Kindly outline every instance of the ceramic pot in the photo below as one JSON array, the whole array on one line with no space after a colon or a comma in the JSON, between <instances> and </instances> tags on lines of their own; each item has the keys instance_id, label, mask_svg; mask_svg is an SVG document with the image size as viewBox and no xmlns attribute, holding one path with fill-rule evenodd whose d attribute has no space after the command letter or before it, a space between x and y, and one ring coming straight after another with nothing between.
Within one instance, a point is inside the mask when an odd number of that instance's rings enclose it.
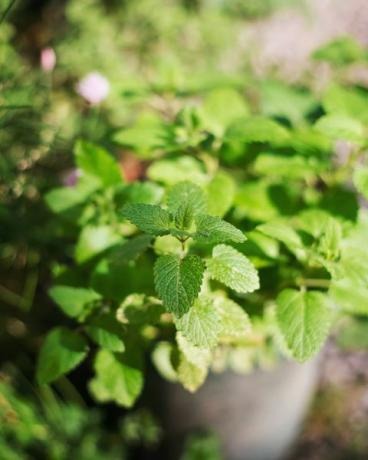
<instances>
[{"instance_id":1,"label":"ceramic pot","mask_svg":"<svg viewBox=\"0 0 368 460\"><path fill-rule=\"evenodd\" d=\"M170 441L167 458L178 459L180 447L186 435L196 430L210 430L218 434L222 445L225 460L279 460L285 458L293 442L297 437L316 387L318 376L318 361L314 360L303 365L289 362L284 362L271 371L258 370L247 377L228 372L223 374L211 374L204 385L194 394L187 393L180 385L164 383L163 391L165 427Z\"/></svg>"}]
</instances>

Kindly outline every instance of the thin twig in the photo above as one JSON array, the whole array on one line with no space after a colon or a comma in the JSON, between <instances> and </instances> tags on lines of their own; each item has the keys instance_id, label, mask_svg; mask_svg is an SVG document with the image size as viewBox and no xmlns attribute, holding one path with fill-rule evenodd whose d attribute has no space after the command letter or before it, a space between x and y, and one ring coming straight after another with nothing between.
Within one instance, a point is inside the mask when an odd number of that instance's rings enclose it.
<instances>
[{"instance_id":1,"label":"thin twig","mask_svg":"<svg viewBox=\"0 0 368 460\"><path fill-rule=\"evenodd\" d=\"M4 22L7 16L12 8L16 2L18 0L11 0L7 7L3 12L0 17L0 25Z\"/></svg>"}]
</instances>

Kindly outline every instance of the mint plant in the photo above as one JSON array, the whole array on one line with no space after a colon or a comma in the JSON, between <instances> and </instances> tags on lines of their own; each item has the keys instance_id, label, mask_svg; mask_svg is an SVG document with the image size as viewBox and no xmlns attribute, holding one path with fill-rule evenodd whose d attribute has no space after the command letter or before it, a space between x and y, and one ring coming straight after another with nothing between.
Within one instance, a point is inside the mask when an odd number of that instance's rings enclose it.
<instances>
[{"instance_id":1,"label":"mint plant","mask_svg":"<svg viewBox=\"0 0 368 460\"><path fill-rule=\"evenodd\" d=\"M113 133L112 139L119 148L132 150L145 171L143 179L127 183L118 161L102 147L83 141L76 144L74 157L79 177L75 186L53 189L46 196L46 204L58 216L55 237L64 244L66 257L54 266L54 281L48 294L69 319L48 333L39 357L37 376L40 383L49 383L92 358L94 374L88 385L93 397L102 402L113 401L125 407L132 407L145 385L145 363L148 357L163 377L193 392L203 384L209 372L220 372L229 369L246 374L256 367L269 367L286 358L303 362L318 354L332 329L349 315L359 322L367 314L366 301L368 285L365 243L368 225L364 202L368 197L368 176L365 158L367 121L366 92L339 81L329 85L321 96L310 91L273 80L266 80L246 88L258 94L256 106L234 85L227 82L197 94L195 102L177 97L181 110L160 114L143 110L130 125L123 126ZM342 141L348 146L348 158L335 158L335 144Z\"/></svg>"}]
</instances>

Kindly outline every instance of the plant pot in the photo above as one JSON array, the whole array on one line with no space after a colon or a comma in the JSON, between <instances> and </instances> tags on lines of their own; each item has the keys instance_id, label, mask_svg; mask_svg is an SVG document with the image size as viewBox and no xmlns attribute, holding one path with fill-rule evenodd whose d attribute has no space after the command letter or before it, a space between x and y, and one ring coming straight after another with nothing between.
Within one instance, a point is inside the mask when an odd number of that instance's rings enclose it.
<instances>
[{"instance_id":1,"label":"plant pot","mask_svg":"<svg viewBox=\"0 0 368 460\"><path fill-rule=\"evenodd\" d=\"M272 371L257 370L247 377L228 372L223 374L211 374L204 385L195 394L190 394L177 385L167 383L164 388L165 408L164 414L167 433L170 440L170 457L177 460L179 456L179 447L188 433L197 430L210 430L219 435L225 460L276 460L284 458L298 434L315 390L318 376L318 361L315 360L303 365L285 361Z\"/></svg>"}]
</instances>

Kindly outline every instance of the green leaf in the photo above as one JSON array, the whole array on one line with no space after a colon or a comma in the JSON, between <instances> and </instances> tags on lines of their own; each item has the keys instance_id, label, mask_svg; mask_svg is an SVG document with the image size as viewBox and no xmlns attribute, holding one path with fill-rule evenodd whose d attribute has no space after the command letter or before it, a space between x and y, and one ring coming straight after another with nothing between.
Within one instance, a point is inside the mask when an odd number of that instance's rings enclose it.
<instances>
[{"instance_id":1,"label":"green leaf","mask_svg":"<svg viewBox=\"0 0 368 460\"><path fill-rule=\"evenodd\" d=\"M169 342L160 341L155 347L152 353L152 361L155 367L159 374L167 380L171 382L177 382L177 374L174 368L173 363L174 345Z\"/></svg>"},{"instance_id":2,"label":"green leaf","mask_svg":"<svg viewBox=\"0 0 368 460\"><path fill-rule=\"evenodd\" d=\"M132 238L127 241L120 247L116 248L111 256L111 263L126 263L136 259L151 245L152 239L151 235L139 235Z\"/></svg>"},{"instance_id":3,"label":"green leaf","mask_svg":"<svg viewBox=\"0 0 368 460\"><path fill-rule=\"evenodd\" d=\"M193 234L193 238L201 243L208 243L206 244L218 243L228 241L232 241L238 243L244 242L246 239L245 235L238 229L231 224L215 216L200 214L195 217L196 229L196 233Z\"/></svg>"},{"instance_id":4,"label":"green leaf","mask_svg":"<svg viewBox=\"0 0 368 460\"><path fill-rule=\"evenodd\" d=\"M144 294L131 294L125 299L116 312L117 320L124 324L155 324L159 322L161 316L164 311L162 304L158 299Z\"/></svg>"},{"instance_id":5,"label":"green leaf","mask_svg":"<svg viewBox=\"0 0 368 460\"><path fill-rule=\"evenodd\" d=\"M135 225L141 230L149 234L156 235L156 236L168 234L170 231L171 218L169 213L158 205L140 204L127 204L123 209L122 213L125 218Z\"/></svg>"},{"instance_id":6,"label":"green leaf","mask_svg":"<svg viewBox=\"0 0 368 460\"><path fill-rule=\"evenodd\" d=\"M180 156L180 158L160 160L153 162L147 171L147 177L154 181L160 182L167 185L173 185L182 181L190 181L194 183L202 185L206 183L207 177L201 163L194 158L187 156Z\"/></svg>"},{"instance_id":7,"label":"green leaf","mask_svg":"<svg viewBox=\"0 0 368 460\"><path fill-rule=\"evenodd\" d=\"M356 40L350 36L344 36L333 40L316 50L313 54L314 59L326 61L337 66L343 66L360 60L365 59L366 55L365 51L361 45Z\"/></svg>"},{"instance_id":8,"label":"green leaf","mask_svg":"<svg viewBox=\"0 0 368 460\"><path fill-rule=\"evenodd\" d=\"M184 204L180 205L176 212L174 217L175 223L175 224L178 229L185 230L190 228L193 222L194 213L193 212L193 207L188 203L182 203ZM174 234L175 236L175 233L171 233Z\"/></svg>"},{"instance_id":9,"label":"green leaf","mask_svg":"<svg viewBox=\"0 0 368 460\"><path fill-rule=\"evenodd\" d=\"M156 238L154 244L154 250L157 255L174 254L181 256L183 251L182 248L182 244L178 239L171 235L167 235Z\"/></svg>"},{"instance_id":10,"label":"green leaf","mask_svg":"<svg viewBox=\"0 0 368 460\"><path fill-rule=\"evenodd\" d=\"M266 80L260 83L260 94L261 98L260 103L261 112L266 115L274 117L282 117L287 119L294 123L298 123L302 122L305 116L315 107L316 103L315 99L309 92L301 90L300 88L294 87L289 84L280 81L272 80Z\"/></svg>"},{"instance_id":11,"label":"green leaf","mask_svg":"<svg viewBox=\"0 0 368 460\"><path fill-rule=\"evenodd\" d=\"M37 370L36 374L37 380L40 384L47 384L57 379L63 375L69 372L81 363L86 356L88 351L88 346L86 341L82 336L75 332L64 327L59 327L54 329L47 335L40 352L38 359Z\"/></svg>"},{"instance_id":12,"label":"green leaf","mask_svg":"<svg viewBox=\"0 0 368 460\"><path fill-rule=\"evenodd\" d=\"M330 286L329 294L339 308L351 314L362 315L368 315L368 284L365 284L359 281L354 273L349 276L339 279L333 279Z\"/></svg>"},{"instance_id":13,"label":"green leaf","mask_svg":"<svg viewBox=\"0 0 368 460\"><path fill-rule=\"evenodd\" d=\"M122 198L122 203L134 203L155 204L159 204L161 201L164 194L164 189L160 186L152 182L148 181L142 182L136 181L129 184L124 187L121 192Z\"/></svg>"},{"instance_id":14,"label":"green leaf","mask_svg":"<svg viewBox=\"0 0 368 460\"><path fill-rule=\"evenodd\" d=\"M111 226L107 225L94 226L90 225L83 228L79 236L75 251L75 258L78 263L83 263L121 241L121 236L117 234Z\"/></svg>"},{"instance_id":15,"label":"green leaf","mask_svg":"<svg viewBox=\"0 0 368 460\"><path fill-rule=\"evenodd\" d=\"M122 352L126 349L122 337L122 327L118 324L114 318L108 315L100 315L102 316L95 317L89 320L86 330L91 339L98 345L111 351L116 352Z\"/></svg>"},{"instance_id":16,"label":"green leaf","mask_svg":"<svg viewBox=\"0 0 368 460\"><path fill-rule=\"evenodd\" d=\"M143 381L142 362L141 357L131 352L126 352L117 354L103 348L97 353L94 364L96 376L90 383L90 389L95 398L103 402L112 401L124 407L132 407L132 406L141 392L143 387Z\"/></svg>"},{"instance_id":17,"label":"green leaf","mask_svg":"<svg viewBox=\"0 0 368 460\"><path fill-rule=\"evenodd\" d=\"M230 124L238 119L249 115L249 109L244 99L238 92L231 88L221 88L213 91L206 97L203 105L201 114L206 128L217 135L222 135L225 130Z\"/></svg>"},{"instance_id":18,"label":"green leaf","mask_svg":"<svg viewBox=\"0 0 368 460\"><path fill-rule=\"evenodd\" d=\"M283 337L294 358L301 362L306 360L316 354L320 349L328 334L331 322L332 313L329 305L327 296L320 292L316 291L310 291L306 292L293 289L285 289L278 295L277 302L276 317L278 326Z\"/></svg>"},{"instance_id":19,"label":"green leaf","mask_svg":"<svg viewBox=\"0 0 368 460\"><path fill-rule=\"evenodd\" d=\"M210 182L207 187L208 207L208 214L222 217L226 214L233 205L236 189L235 181L230 175L224 172L219 171Z\"/></svg>"},{"instance_id":20,"label":"green leaf","mask_svg":"<svg viewBox=\"0 0 368 460\"><path fill-rule=\"evenodd\" d=\"M327 221L324 228L319 240L317 249L320 254L324 256L328 260L335 260L339 257L340 253L340 248L342 240L342 227L339 221L331 217Z\"/></svg>"},{"instance_id":21,"label":"green leaf","mask_svg":"<svg viewBox=\"0 0 368 460\"><path fill-rule=\"evenodd\" d=\"M91 289L79 288L68 286L57 285L52 287L49 291L49 295L53 300L68 316L73 317L77 317L84 313L87 306L93 302L101 299L100 295Z\"/></svg>"},{"instance_id":22,"label":"green leaf","mask_svg":"<svg viewBox=\"0 0 368 460\"><path fill-rule=\"evenodd\" d=\"M353 180L355 186L359 193L360 192L367 200L368 198L368 167L359 165L354 171Z\"/></svg>"},{"instance_id":23,"label":"green leaf","mask_svg":"<svg viewBox=\"0 0 368 460\"><path fill-rule=\"evenodd\" d=\"M185 389L192 393L196 391L204 382L206 378L208 371L206 368L196 366L196 365L186 359L184 355L181 354L179 364L177 370L177 375L179 382L181 382Z\"/></svg>"},{"instance_id":24,"label":"green leaf","mask_svg":"<svg viewBox=\"0 0 368 460\"><path fill-rule=\"evenodd\" d=\"M319 162L316 158L299 155L288 156L265 152L258 155L256 160L254 163L254 170L257 174L272 177L283 177L289 179L312 180L318 173L323 171L326 167L323 163Z\"/></svg>"},{"instance_id":25,"label":"green leaf","mask_svg":"<svg viewBox=\"0 0 368 460\"><path fill-rule=\"evenodd\" d=\"M167 202L169 211L175 215L178 211L181 206L185 205L192 210L193 215L206 212L207 208L207 204L205 195L202 189L198 186L188 181L184 181L178 183L171 188L168 194Z\"/></svg>"},{"instance_id":26,"label":"green leaf","mask_svg":"<svg viewBox=\"0 0 368 460\"><path fill-rule=\"evenodd\" d=\"M323 106L326 112L330 114L339 114L349 116L355 118L364 122L368 121L367 97L365 92L356 88L345 88L333 83L327 90L323 98Z\"/></svg>"},{"instance_id":27,"label":"green leaf","mask_svg":"<svg viewBox=\"0 0 368 460\"><path fill-rule=\"evenodd\" d=\"M207 260L207 266L210 276L214 279L222 283L240 293L249 293L259 288L259 280L257 271L248 259L243 254L231 247L226 245L218 245L214 247L212 254L212 258Z\"/></svg>"},{"instance_id":28,"label":"green leaf","mask_svg":"<svg viewBox=\"0 0 368 460\"><path fill-rule=\"evenodd\" d=\"M171 255L165 255L159 257L155 263L154 272L155 285L157 293L167 309L179 317L186 313L193 304L199 293L201 287L204 269L204 263L198 256L192 255L186 256L183 260L179 256Z\"/></svg>"},{"instance_id":29,"label":"green leaf","mask_svg":"<svg viewBox=\"0 0 368 460\"><path fill-rule=\"evenodd\" d=\"M45 195L45 201L49 208L55 213L61 213L65 212L70 209L81 204L85 201L87 197L83 194L75 187L61 187L52 190Z\"/></svg>"},{"instance_id":30,"label":"green leaf","mask_svg":"<svg viewBox=\"0 0 368 460\"><path fill-rule=\"evenodd\" d=\"M251 331L251 323L248 315L237 303L230 299L221 296L217 296L213 299L214 306L220 318L221 330L221 341L231 341L232 339L243 338Z\"/></svg>"},{"instance_id":31,"label":"green leaf","mask_svg":"<svg viewBox=\"0 0 368 460\"><path fill-rule=\"evenodd\" d=\"M259 116L255 116L235 123L235 124L230 127L226 134L226 138L231 141L234 138L242 141L248 144L251 143L269 143L272 145L283 145L290 137L288 130L286 129L280 124L269 118Z\"/></svg>"},{"instance_id":32,"label":"green leaf","mask_svg":"<svg viewBox=\"0 0 368 460\"><path fill-rule=\"evenodd\" d=\"M300 236L291 226L291 225L281 220L276 220L261 225L256 228L260 232L285 244L293 253L297 252L299 249L303 248L303 244L302 240Z\"/></svg>"},{"instance_id":33,"label":"green leaf","mask_svg":"<svg viewBox=\"0 0 368 460\"><path fill-rule=\"evenodd\" d=\"M75 147L76 165L84 172L97 178L102 186L112 186L121 184L123 180L119 166L115 159L104 149L96 145L83 141L78 141Z\"/></svg>"},{"instance_id":34,"label":"green leaf","mask_svg":"<svg viewBox=\"0 0 368 460\"><path fill-rule=\"evenodd\" d=\"M139 156L145 158L150 158L153 150L161 146L162 146L165 133L165 128L159 117L151 113L143 113L133 126L120 130L114 134L113 140L118 144L124 146L132 147Z\"/></svg>"},{"instance_id":35,"label":"green leaf","mask_svg":"<svg viewBox=\"0 0 368 460\"><path fill-rule=\"evenodd\" d=\"M183 315L179 318L175 320L177 330L181 332L185 338L195 346L199 347L212 348L217 344L219 333L221 329L220 319L213 305L213 300L210 298L202 296L195 300L193 305L188 312Z\"/></svg>"},{"instance_id":36,"label":"green leaf","mask_svg":"<svg viewBox=\"0 0 368 460\"><path fill-rule=\"evenodd\" d=\"M196 346L188 340L184 336L181 332L177 332L176 337L176 341L181 354L185 357L186 360L190 362L196 366L207 370L211 362L212 352L209 348L205 347L200 347Z\"/></svg>"},{"instance_id":37,"label":"green leaf","mask_svg":"<svg viewBox=\"0 0 368 460\"><path fill-rule=\"evenodd\" d=\"M364 132L364 125L358 120L347 115L335 114L327 115L320 118L315 125L315 128L322 133L334 140L345 140L360 144L363 144L365 139Z\"/></svg>"},{"instance_id":38,"label":"green leaf","mask_svg":"<svg viewBox=\"0 0 368 460\"><path fill-rule=\"evenodd\" d=\"M287 185L275 184L269 184L265 181L250 181L242 185L239 189L234 201L234 219L239 220L246 218L256 221L265 222L276 218L281 214L291 215L297 209L298 203L298 197L295 192L289 181Z\"/></svg>"},{"instance_id":39,"label":"green leaf","mask_svg":"<svg viewBox=\"0 0 368 460\"><path fill-rule=\"evenodd\" d=\"M331 217L329 213L323 210L319 209L307 209L302 211L293 219L293 223L298 230L301 230L311 235L315 238L319 238L323 233L328 222Z\"/></svg>"}]
</instances>

